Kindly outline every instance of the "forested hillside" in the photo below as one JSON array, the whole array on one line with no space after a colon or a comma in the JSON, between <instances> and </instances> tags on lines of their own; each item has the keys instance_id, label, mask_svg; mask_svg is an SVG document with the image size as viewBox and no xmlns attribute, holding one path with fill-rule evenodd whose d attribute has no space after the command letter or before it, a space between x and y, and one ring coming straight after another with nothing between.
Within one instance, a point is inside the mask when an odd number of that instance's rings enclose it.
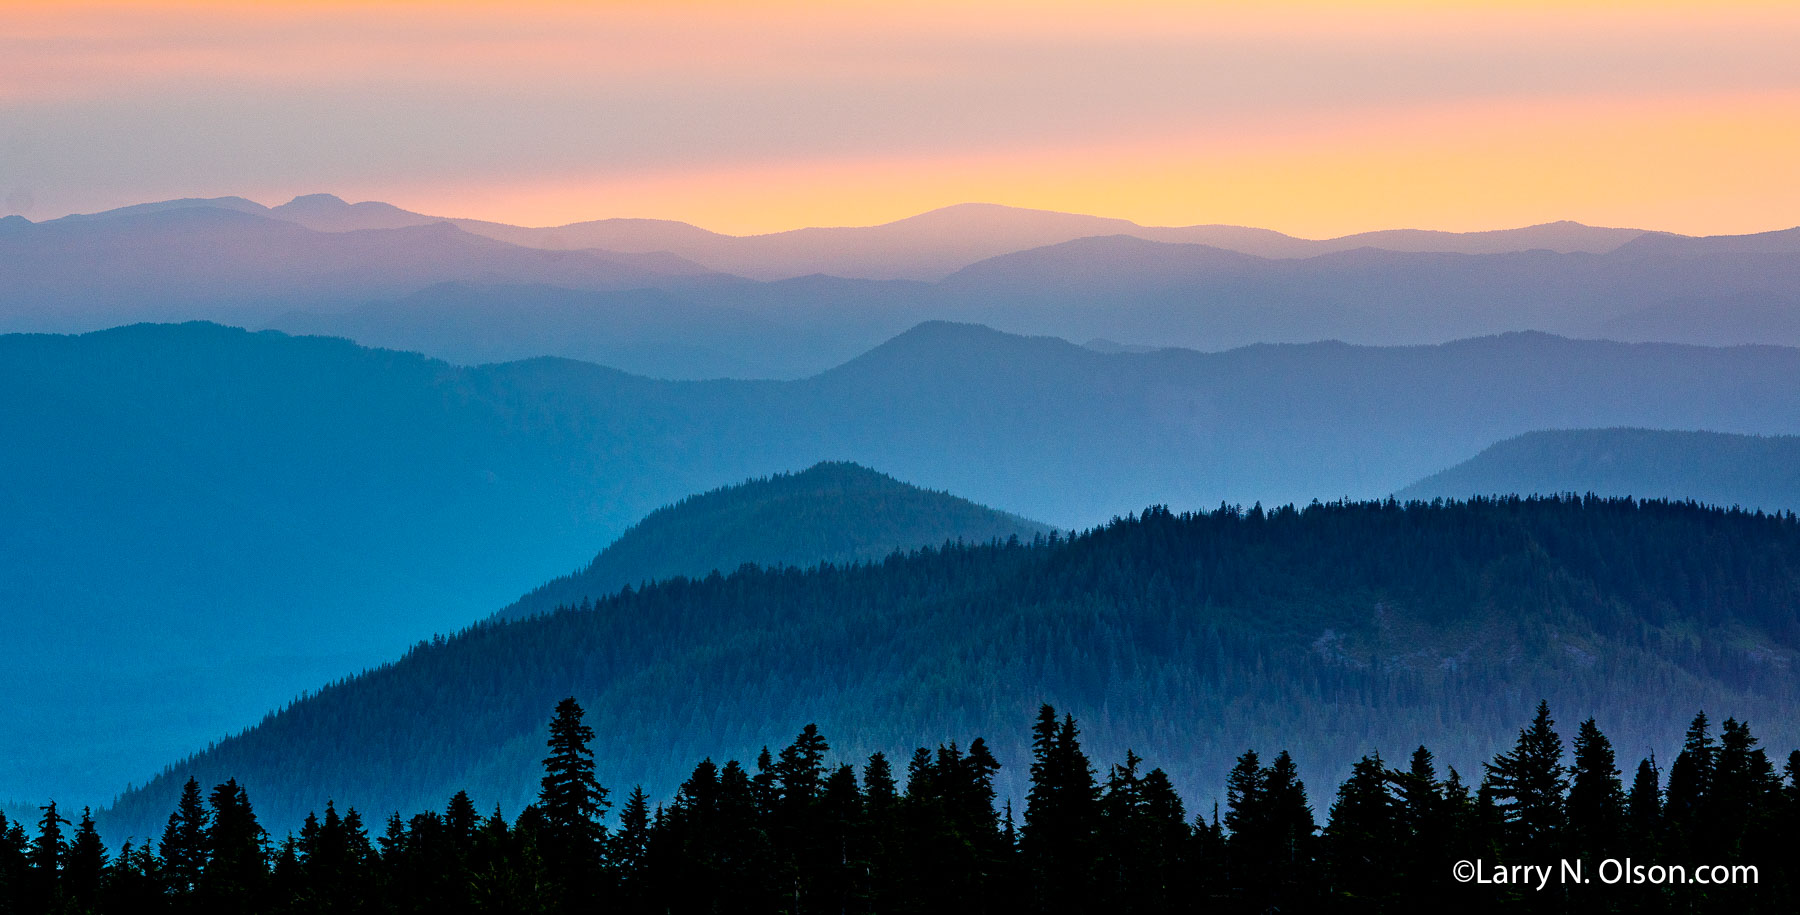
<instances>
[{"instance_id":1,"label":"forested hillside","mask_svg":"<svg viewBox=\"0 0 1800 915\"><path fill-rule=\"evenodd\" d=\"M1081 716L1097 756L1121 759L1128 746L1159 763L1199 807L1244 748L1282 740L1307 778L1338 780L1367 751L1396 758L1422 742L1465 771L1498 750L1539 699L1590 711L1623 748L1670 746L1695 708L1752 722L1773 746L1800 744L1790 710L1800 691L1792 668L1800 648L1800 520L1666 503L1619 500L1509 499L1446 504L1344 503L1185 515L1157 509L1070 539L925 550L867 565L679 578L552 615L486 625L420 645L394 664L328 687L126 795L104 820L111 835L151 834L191 775L210 785L235 777L277 823L294 821L329 798L375 815L434 806L462 787L481 805L519 809L534 793L543 709L572 694L589 710L600 779L668 797L697 757L751 759L808 721L821 725L845 759L987 734L1003 771L998 790L1019 797L1018 769L1030 755L1014 724L1047 700Z\"/></svg>"},{"instance_id":2,"label":"forested hillside","mask_svg":"<svg viewBox=\"0 0 1800 915\"><path fill-rule=\"evenodd\" d=\"M883 559L894 551L961 541L976 543L1049 534L1048 527L943 493L920 489L850 462L824 462L799 473L774 475L696 495L651 513L598 555L587 568L537 588L497 614L502 618L518 618L610 595L624 587L681 576L701 578L714 571L730 572L747 563L767 567L798 567Z\"/></svg>"},{"instance_id":3,"label":"forested hillside","mask_svg":"<svg viewBox=\"0 0 1800 915\"><path fill-rule=\"evenodd\" d=\"M1645 426L1766 434L1800 434L1800 350L1629 345L1520 334L1427 347L1259 346L1210 355L1184 350L1105 354L1057 340L943 323L922 325L828 372L796 382L663 382L559 358L467 367L330 340L198 325L143 325L78 336L0 336L0 607L14 627L0 675L0 728L42 749L0 761L20 792L103 795L321 683L392 658L417 639L486 617L533 587L579 567L649 512L694 493L827 460L853 460L904 480L1065 528L1088 526L1150 503L1189 509L1239 503L1382 496L1511 435L1549 427Z\"/></svg>"},{"instance_id":4,"label":"forested hillside","mask_svg":"<svg viewBox=\"0 0 1800 915\"><path fill-rule=\"evenodd\" d=\"M1497 443L1467 461L1426 478L1396 493L1399 498L1464 498L1476 494L1589 493L1646 498L1692 499L1715 505L1779 511L1800 510L1800 437L1731 435L1721 433L1619 428L1533 432Z\"/></svg>"}]
</instances>

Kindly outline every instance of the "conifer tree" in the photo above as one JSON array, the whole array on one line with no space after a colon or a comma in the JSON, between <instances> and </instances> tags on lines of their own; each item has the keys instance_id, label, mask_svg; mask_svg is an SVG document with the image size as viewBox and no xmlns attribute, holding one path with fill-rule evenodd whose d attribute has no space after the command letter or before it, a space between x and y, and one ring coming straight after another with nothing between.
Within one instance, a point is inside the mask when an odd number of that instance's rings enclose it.
<instances>
[{"instance_id":1,"label":"conifer tree","mask_svg":"<svg viewBox=\"0 0 1800 915\"><path fill-rule=\"evenodd\" d=\"M1090 907L1093 858L1091 846L1098 818L1098 791L1092 767L1079 745L1079 731L1071 715L1058 721L1054 708L1043 704L1034 730L1033 756L1021 848L1032 882L1038 912L1084 911Z\"/></svg>"},{"instance_id":2,"label":"conifer tree","mask_svg":"<svg viewBox=\"0 0 1800 915\"><path fill-rule=\"evenodd\" d=\"M1565 816L1564 797L1568 784L1562 762L1563 744L1556 731L1546 702L1540 702L1533 723L1521 731L1513 751L1499 755L1487 767L1488 776L1484 785L1503 822L1511 848L1543 854L1556 850L1561 839Z\"/></svg>"},{"instance_id":3,"label":"conifer tree","mask_svg":"<svg viewBox=\"0 0 1800 915\"><path fill-rule=\"evenodd\" d=\"M1742 848L1748 836L1761 830L1763 819L1771 813L1771 804L1779 790L1779 783L1772 764L1747 725L1728 717L1722 724L1709 807L1712 820L1711 847L1729 853Z\"/></svg>"},{"instance_id":4,"label":"conifer tree","mask_svg":"<svg viewBox=\"0 0 1800 915\"><path fill-rule=\"evenodd\" d=\"M1711 824L1709 802L1718 749L1710 734L1708 718L1702 710L1692 721L1685 735L1683 747L1671 765L1663 803L1663 814L1666 825L1665 837L1671 850L1698 851L1705 847Z\"/></svg>"},{"instance_id":5,"label":"conifer tree","mask_svg":"<svg viewBox=\"0 0 1800 915\"><path fill-rule=\"evenodd\" d=\"M1659 774L1653 757L1640 760L1627 799L1627 820L1626 825L1630 851L1635 855L1648 856L1656 854L1663 825L1663 808Z\"/></svg>"},{"instance_id":6,"label":"conifer tree","mask_svg":"<svg viewBox=\"0 0 1800 915\"><path fill-rule=\"evenodd\" d=\"M560 701L556 707L547 742L549 753L544 760L538 806L552 837L577 860L591 860L596 854L603 835L600 819L608 806L606 789L599 784L595 776L593 751L589 745L595 737L593 730L582 722L583 712L574 697Z\"/></svg>"},{"instance_id":7,"label":"conifer tree","mask_svg":"<svg viewBox=\"0 0 1800 915\"><path fill-rule=\"evenodd\" d=\"M1444 784L1438 778L1434 757L1429 749L1421 745L1411 755L1407 771L1394 770L1387 774L1393 793L1399 848L1396 864L1400 879L1422 889L1433 885L1448 864L1445 854L1454 844L1455 801L1447 799Z\"/></svg>"},{"instance_id":8,"label":"conifer tree","mask_svg":"<svg viewBox=\"0 0 1800 915\"><path fill-rule=\"evenodd\" d=\"M648 798L640 784L632 790L620 812L620 828L610 843L610 858L614 865L626 869L636 868L643 862L648 850L650 822L650 813Z\"/></svg>"},{"instance_id":9,"label":"conifer tree","mask_svg":"<svg viewBox=\"0 0 1800 915\"><path fill-rule=\"evenodd\" d=\"M268 869L268 841L266 833L257 820L246 793L233 778L215 788L209 797L211 813L205 832L205 849L208 862L200 884L210 907L247 910L261 897Z\"/></svg>"},{"instance_id":10,"label":"conifer tree","mask_svg":"<svg viewBox=\"0 0 1800 915\"><path fill-rule=\"evenodd\" d=\"M21 824L17 822L9 822L4 814L0 812L0 913L13 913L23 902L24 889L30 870L29 842Z\"/></svg>"},{"instance_id":11,"label":"conifer tree","mask_svg":"<svg viewBox=\"0 0 1800 915\"><path fill-rule=\"evenodd\" d=\"M1237 761L1227 777L1226 786L1227 805L1223 825L1234 841L1250 841L1261 834L1263 825L1267 819L1267 806L1265 797L1264 770L1255 751L1247 750Z\"/></svg>"},{"instance_id":12,"label":"conifer tree","mask_svg":"<svg viewBox=\"0 0 1800 915\"><path fill-rule=\"evenodd\" d=\"M63 879L63 870L67 860L69 848L62 828L71 824L58 813L56 802L51 801L42 808L37 830L30 852L34 890L32 894L35 904L48 911L59 905L66 894Z\"/></svg>"},{"instance_id":13,"label":"conifer tree","mask_svg":"<svg viewBox=\"0 0 1800 915\"><path fill-rule=\"evenodd\" d=\"M1389 791L1388 773L1378 753L1364 756L1354 764L1349 778L1340 785L1336 798L1329 811L1323 842L1332 893L1362 900L1385 900L1395 892L1394 872L1387 858L1402 846L1400 828L1406 821L1403 811Z\"/></svg>"},{"instance_id":14,"label":"conifer tree","mask_svg":"<svg viewBox=\"0 0 1800 915\"><path fill-rule=\"evenodd\" d=\"M197 779L190 777L185 783L176 808L171 814L162 836L159 852L163 862L162 870L171 892L178 898L190 896L197 891L207 860L205 838L209 821Z\"/></svg>"},{"instance_id":15,"label":"conifer tree","mask_svg":"<svg viewBox=\"0 0 1800 915\"><path fill-rule=\"evenodd\" d=\"M481 825L481 818L467 792L459 789L451 798L447 804L443 820L445 828L459 857L466 858L472 849Z\"/></svg>"},{"instance_id":16,"label":"conifer tree","mask_svg":"<svg viewBox=\"0 0 1800 915\"><path fill-rule=\"evenodd\" d=\"M1573 743L1573 764L1567 798L1568 851L1577 857L1599 861L1614 852L1623 831L1625 816L1625 799L1612 745L1591 717L1581 723Z\"/></svg>"},{"instance_id":17,"label":"conifer tree","mask_svg":"<svg viewBox=\"0 0 1800 915\"><path fill-rule=\"evenodd\" d=\"M78 908L87 909L93 907L98 899L102 875L107 863L105 850L92 819L90 810L84 807L75 835L69 844L64 879L68 895Z\"/></svg>"}]
</instances>

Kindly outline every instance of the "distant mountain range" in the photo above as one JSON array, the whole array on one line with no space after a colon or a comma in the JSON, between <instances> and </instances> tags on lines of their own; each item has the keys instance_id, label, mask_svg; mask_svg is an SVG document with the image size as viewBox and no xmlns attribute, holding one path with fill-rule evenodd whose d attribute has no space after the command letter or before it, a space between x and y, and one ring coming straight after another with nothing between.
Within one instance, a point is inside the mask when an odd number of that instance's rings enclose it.
<instances>
[{"instance_id":1,"label":"distant mountain range","mask_svg":"<svg viewBox=\"0 0 1800 915\"><path fill-rule=\"evenodd\" d=\"M1516 229L1463 233L1414 230L1383 230L1320 240L1298 238L1270 230L1231 226L1146 227L1128 220L977 203L954 205L877 226L800 229L761 235L730 236L671 220L614 218L537 229L486 221L424 215L379 202L348 203L330 194L311 194L271 208L239 197L173 200L64 219L88 221L199 207L262 215L325 232L399 229L447 222L469 233L520 246L552 250L602 249L622 253L671 253L718 271L763 281L818 274L849 278L937 280L969 264L1002 254L1095 236L1124 235L1160 242L1207 245L1268 258L1299 258L1369 247L1395 251L1482 254L1536 250L1605 253L1648 233L1637 229L1596 228L1567 221Z\"/></svg>"},{"instance_id":2,"label":"distant mountain range","mask_svg":"<svg viewBox=\"0 0 1800 915\"><path fill-rule=\"evenodd\" d=\"M1068 541L930 551L857 568L808 572L747 570L698 582L679 579L572 611L482 627L420 645L395 663L325 688L128 793L102 820L114 836L155 834L190 775L209 785L236 777L273 829L288 830L328 799L361 810L367 822L442 806L453 790L470 789L479 807L514 813L536 793L549 707L575 695L595 732L596 775L619 796L638 784L665 799L701 755L753 764L760 746L779 747L806 723L817 723L832 744L828 762L858 761L876 749L903 760L914 745L985 738L1002 764L1000 790L1022 801L1030 744L1014 723L1045 701L1080 718L1084 745L1097 761L1122 760L1127 746L1169 773L1202 811L1238 753L1290 750L1310 785L1333 784L1366 752L1398 760L1423 742L1472 782L1542 697L1566 730L1591 713L1628 759L1680 743L1681 721L1695 710L1746 720L1780 753L1800 742L1793 665L1800 661L1800 522L1665 504L1510 500L1441 506L1368 503L1181 517L1157 510Z\"/></svg>"},{"instance_id":3,"label":"distant mountain range","mask_svg":"<svg viewBox=\"0 0 1800 915\"><path fill-rule=\"evenodd\" d=\"M0 260L10 281L0 287L0 330L72 332L144 320L213 320L247 327L344 336L367 345L411 349L465 365L550 355L594 361L658 379L801 378L820 373L925 320L981 323L1014 333L1112 341L1129 348L1223 349L1256 343L1336 340L1369 345L1422 344L1521 330L1632 341L1800 344L1800 230L1731 237L1697 238L1560 224L1488 233L1381 232L1317 242L1233 227L1145 228L1125 221L978 205L953 207L885 225L736 238L677 223L615 219L550 230L424 217L380 203L352 204L317 194L269 209L239 198L168 202L35 224L15 219L0 226Z\"/></svg>"},{"instance_id":4,"label":"distant mountain range","mask_svg":"<svg viewBox=\"0 0 1800 915\"><path fill-rule=\"evenodd\" d=\"M1713 505L1770 511L1800 511L1800 437L1732 435L1708 432L1616 428L1532 432L1499 442L1465 462L1428 477L1398 492L1400 499L1466 498L1472 495L1584 493L1645 498L1690 499Z\"/></svg>"},{"instance_id":5,"label":"distant mountain range","mask_svg":"<svg viewBox=\"0 0 1800 915\"><path fill-rule=\"evenodd\" d=\"M847 460L1070 530L1154 503L1180 508L1384 496L1508 437L1545 428L1629 426L1800 435L1800 350L1605 343L1520 333L1435 346L1378 348L1331 344L1255 346L1212 355L1180 350L1106 354L1050 338L1017 337L970 325L928 323L802 382L660 382L570 360L538 359L469 368L333 340L236 330L208 324L135 326L77 336L0 336L0 591L9 636L0 678L0 730L15 737L0 759L0 785L23 797L102 793L256 717L302 690L391 657L419 637L479 620L531 588L581 566L650 511L696 492L826 460Z\"/></svg>"},{"instance_id":6,"label":"distant mountain range","mask_svg":"<svg viewBox=\"0 0 1800 915\"><path fill-rule=\"evenodd\" d=\"M624 588L677 577L702 578L713 572L731 573L746 564L772 568L806 568L825 563L843 564L881 560L896 552L954 542L982 543L1020 538L1029 541L1054 529L944 493L924 490L849 462L823 462L804 471L770 476L692 496L651 513L601 552L585 569L540 586L497 613L500 619L520 618L610 596Z\"/></svg>"}]
</instances>

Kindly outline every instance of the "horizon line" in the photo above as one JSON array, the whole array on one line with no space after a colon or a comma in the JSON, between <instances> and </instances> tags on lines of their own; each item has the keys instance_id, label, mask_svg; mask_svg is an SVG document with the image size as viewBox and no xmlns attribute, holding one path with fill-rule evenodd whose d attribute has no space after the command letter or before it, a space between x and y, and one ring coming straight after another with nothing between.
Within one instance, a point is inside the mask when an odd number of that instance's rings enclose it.
<instances>
[{"instance_id":1,"label":"horizon line","mask_svg":"<svg viewBox=\"0 0 1800 915\"><path fill-rule=\"evenodd\" d=\"M1301 235L1260 224L1219 222L1167 223L1142 223L1127 217L978 200L966 200L922 209L896 218L864 223L806 223L769 231L738 234L708 227L696 222L664 216L599 216L567 222L535 225L527 222L509 222L492 217L433 214L381 199L350 200L329 191L298 194L283 203L269 204L242 194L227 194L214 197L188 196L152 199L86 212L72 212L35 220L16 212L0 218L17 217L35 226L72 218L91 218L139 207L190 201L199 206L221 200L241 200L270 211L309 198L329 198L348 207L376 204L423 218L446 222L480 222L523 229L550 230L603 222L651 222L686 226L726 238L747 239L774 236L809 230L842 230L879 228L942 212L966 208L982 208L1120 222L1139 229L1164 230L1231 228L1267 232L1302 242L1327 242L1366 235L1401 232L1467 236L1566 225L1605 231L1627 231L1694 238L1748 236L1800 228L1800 223L1780 224L1752 231L1697 235L1674 230L1625 225L1603 225L1570 218L1559 218L1521 224L1505 224L1473 229L1447 229L1405 225L1382 226L1336 235Z\"/></svg>"}]
</instances>

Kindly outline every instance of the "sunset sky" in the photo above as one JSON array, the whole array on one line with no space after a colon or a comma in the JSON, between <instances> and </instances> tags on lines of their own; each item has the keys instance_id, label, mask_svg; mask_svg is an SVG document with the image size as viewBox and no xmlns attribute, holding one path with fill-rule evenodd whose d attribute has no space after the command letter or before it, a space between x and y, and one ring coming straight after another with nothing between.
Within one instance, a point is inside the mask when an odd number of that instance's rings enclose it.
<instances>
[{"instance_id":1,"label":"sunset sky","mask_svg":"<svg viewBox=\"0 0 1800 915\"><path fill-rule=\"evenodd\" d=\"M1565 219L1703 234L1759 231L1800 225L1800 4L1786 3L694 3L131 3L87 6L0 3L0 209L38 220L162 198L236 194L271 204L319 190L435 214L541 225L612 216L669 217L732 233L882 222L954 202L981 201L1124 217L1148 224L1244 223L1312 237L1402 226L1472 231Z\"/></svg>"}]
</instances>

